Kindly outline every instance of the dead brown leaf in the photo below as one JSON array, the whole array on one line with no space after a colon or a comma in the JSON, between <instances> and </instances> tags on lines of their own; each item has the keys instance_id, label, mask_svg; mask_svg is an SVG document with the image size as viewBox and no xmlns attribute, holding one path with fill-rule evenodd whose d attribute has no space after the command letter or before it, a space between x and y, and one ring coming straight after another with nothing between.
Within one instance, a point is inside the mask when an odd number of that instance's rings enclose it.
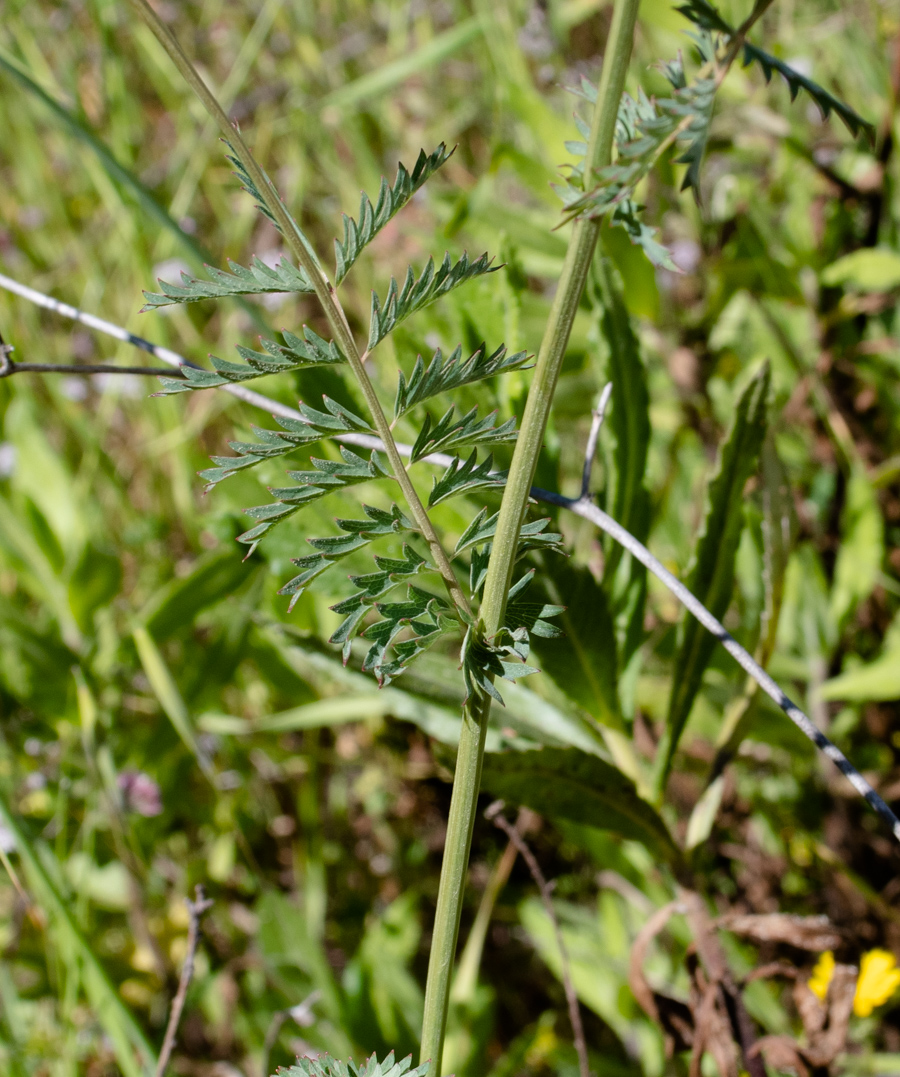
<instances>
[{"instance_id":1,"label":"dead brown leaf","mask_svg":"<svg viewBox=\"0 0 900 1077\"><path fill-rule=\"evenodd\" d=\"M836 949L842 938L826 916L799 916L782 913L763 914L731 914L719 918L716 924L755 943L782 943L813 952Z\"/></svg>"}]
</instances>

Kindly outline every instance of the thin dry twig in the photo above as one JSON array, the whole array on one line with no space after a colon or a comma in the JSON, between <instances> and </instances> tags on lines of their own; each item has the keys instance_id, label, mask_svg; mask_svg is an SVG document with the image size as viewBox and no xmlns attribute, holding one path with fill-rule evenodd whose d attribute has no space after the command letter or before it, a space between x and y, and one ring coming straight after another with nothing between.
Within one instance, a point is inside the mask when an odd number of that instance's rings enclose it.
<instances>
[{"instance_id":1,"label":"thin dry twig","mask_svg":"<svg viewBox=\"0 0 900 1077\"><path fill-rule=\"evenodd\" d=\"M642 543L595 504L589 496L581 495L575 499L537 487L531 487L531 496L536 500L565 509L588 520L607 534L660 580L704 627L716 638L746 672L812 742L831 760L876 813L886 822L896 840L900 841L900 821L882 798L843 754L794 703L771 677L682 583L658 561ZM114 324L60 302L0 273L0 287L45 308L140 348L173 367L196 366L179 354L145 340ZM300 412L236 383L218 387L236 397L273 415L307 421ZM337 441L366 448L383 449L382 440L372 435L349 433L334 436ZM453 458L444 453L435 453L422 460L443 467L449 466ZM397 452L404 457L411 456L412 446L396 443Z\"/></svg>"},{"instance_id":2,"label":"thin dry twig","mask_svg":"<svg viewBox=\"0 0 900 1077\"><path fill-rule=\"evenodd\" d=\"M154 1077L164 1077L175 1043L175 1039L186 999L187 993L193 974L195 958L200 936L200 918L213 904L212 899L206 899L202 885L198 884L195 888L195 900L186 899L189 917L187 949L180 976L179 985L173 1001L167 1026Z\"/></svg>"},{"instance_id":3,"label":"thin dry twig","mask_svg":"<svg viewBox=\"0 0 900 1077\"><path fill-rule=\"evenodd\" d=\"M496 801L485 811L485 817L504 832L523 858L539 890L543 904L552 923L560 955L563 983L573 1035L574 1042L579 1062L580 1077L590 1077L589 1061L578 1001L571 981L569 956L564 941L560 925L552 903L553 884L548 883L534 855L517 828L503 816L504 801Z\"/></svg>"},{"instance_id":4,"label":"thin dry twig","mask_svg":"<svg viewBox=\"0 0 900 1077\"><path fill-rule=\"evenodd\" d=\"M166 368L128 366L124 367L114 364L73 364L14 362L11 358L14 346L5 343L0 334L0 378L6 378L20 372L91 375L98 374L169 375L170 371ZM174 376L179 377L185 376L178 370Z\"/></svg>"}]
</instances>

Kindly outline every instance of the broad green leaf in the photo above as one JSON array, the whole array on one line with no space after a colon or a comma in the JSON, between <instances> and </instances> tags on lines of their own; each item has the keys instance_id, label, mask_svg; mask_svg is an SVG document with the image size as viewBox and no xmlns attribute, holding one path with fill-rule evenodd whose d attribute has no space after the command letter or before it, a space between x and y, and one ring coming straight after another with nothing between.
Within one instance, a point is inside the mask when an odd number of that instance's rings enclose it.
<instances>
[{"instance_id":1,"label":"broad green leaf","mask_svg":"<svg viewBox=\"0 0 900 1077\"><path fill-rule=\"evenodd\" d=\"M4 554L4 560L14 565L20 581L38 600L47 604L56 618L60 634L66 646L75 652L80 651L83 643L81 633L70 606L67 589L57 566L52 563L36 534L37 512L25 513L17 512L10 501L0 496L0 553ZM26 527L26 518L31 525Z\"/></svg>"},{"instance_id":2,"label":"broad green leaf","mask_svg":"<svg viewBox=\"0 0 900 1077\"><path fill-rule=\"evenodd\" d=\"M761 454L762 499L763 505L763 540L765 603L764 633L761 637L761 662L765 667L774 647L784 596L786 576L791 553L796 542L799 526L789 482L776 448L774 436L770 432L766 437Z\"/></svg>"},{"instance_id":3,"label":"broad green leaf","mask_svg":"<svg viewBox=\"0 0 900 1077\"><path fill-rule=\"evenodd\" d=\"M23 706L39 713L60 714L65 712L69 685L68 680L69 672L78 661L78 654L64 645L57 633L42 626L43 631L39 630L34 616L25 616L10 602L0 602L0 688Z\"/></svg>"},{"instance_id":4,"label":"broad green leaf","mask_svg":"<svg viewBox=\"0 0 900 1077\"><path fill-rule=\"evenodd\" d=\"M821 698L828 700L837 700L851 702L884 701L900 701L900 645L891 650L887 650L873 662L852 668L836 677L825 682L820 691Z\"/></svg>"},{"instance_id":5,"label":"broad green leaf","mask_svg":"<svg viewBox=\"0 0 900 1077\"><path fill-rule=\"evenodd\" d=\"M596 756L573 749L545 749L540 751L508 753L486 757L481 784L492 794L528 807L549 818L565 819L616 832L624 837L640 841L669 859L677 859L678 851L665 824L654 808L639 796L632 781L615 767Z\"/></svg>"},{"instance_id":6,"label":"broad green leaf","mask_svg":"<svg viewBox=\"0 0 900 1077\"><path fill-rule=\"evenodd\" d=\"M70 607L82 630L86 632L90 629L93 613L109 603L118 594L122 580L122 570L120 560L111 553L98 549L92 544L86 544L69 580L68 589Z\"/></svg>"},{"instance_id":7,"label":"broad green leaf","mask_svg":"<svg viewBox=\"0 0 900 1077\"><path fill-rule=\"evenodd\" d=\"M830 287L842 285L861 292L872 293L888 292L900 286L900 252L885 248L863 248L841 257L826 268L821 275L822 283Z\"/></svg>"},{"instance_id":8,"label":"broad green leaf","mask_svg":"<svg viewBox=\"0 0 900 1077\"><path fill-rule=\"evenodd\" d=\"M4 420L4 435L17 449L16 466L11 477L11 485L33 501L48 524L59 547L69 556L77 555L87 536L87 525L83 515L81 502L77 499L74 478L63 454L55 449L47 438L46 423L29 399L17 393L6 410Z\"/></svg>"},{"instance_id":9,"label":"broad green leaf","mask_svg":"<svg viewBox=\"0 0 900 1077\"><path fill-rule=\"evenodd\" d=\"M872 484L861 470L856 469L851 474L847 484L845 503L841 523L841 542L835 564L833 582L829 606L829 614L833 624L840 628L858 605L868 597L876 584L884 556L884 525L878 501Z\"/></svg>"},{"instance_id":10,"label":"broad green leaf","mask_svg":"<svg viewBox=\"0 0 900 1077\"><path fill-rule=\"evenodd\" d=\"M340 990L321 943L312 933L305 913L284 894L274 890L266 890L256 902L255 911L259 919L258 944L265 964L277 970L286 966L300 969L311 979L313 988L321 992L321 1005L343 1050L349 1052L351 1045L343 1030L344 1016Z\"/></svg>"},{"instance_id":11,"label":"broad green leaf","mask_svg":"<svg viewBox=\"0 0 900 1077\"><path fill-rule=\"evenodd\" d=\"M412 889L403 894L377 915L369 917L363 937L356 952L343 972L347 1029L360 1041L372 1037L374 1022L376 1037L380 1034L382 1050L394 1045L406 1056L416 1049L423 1008L423 992L409 966L416 952L421 934L421 927L416 908L419 896Z\"/></svg>"},{"instance_id":12,"label":"broad green leaf","mask_svg":"<svg viewBox=\"0 0 900 1077\"><path fill-rule=\"evenodd\" d=\"M458 22L449 29L426 39L423 44L345 84L324 97L319 103L320 108L350 109L362 103L367 107L376 98L420 72L433 72L444 59L468 45L483 32L481 20L475 16Z\"/></svg>"},{"instance_id":13,"label":"broad green leaf","mask_svg":"<svg viewBox=\"0 0 900 1077\"><path fill-rule=\"evenodd\" d=\"M548 674L566 695L601 724L620 730L624 728L617 700L617 644L605 590L597 583L588 569L574 566L567 560L556 558L545 561L545 579L551 598L567 605L558 619L566 637L558 639L532 639L532 646L542 671Z\"/></svg>"},{"instance_id":14,"label":"broad green leaf","mask_svg":"<svg viewBox=\"0 0 900 1077\"><path fill-rule=\"evenodd\" d=\"M0 821L15 841L15 850L25 870L26 879L38 905L48 917L50 929L63 957L78 961L87 998L111 1044L117 1063L125 1077L148 1077L156 1068L155 1054L133 1016L122 1003L113 984L71 915L69 904L60 893L51 876L62 877L62 871L50 848L43 843L32 845L9 809L4 798L0 795Z\"/></svg>"},{"instance_id":15,"label":"broad green leaf","mask_svg":"<svg viewBox=\"0 0 900 1077\"><path fill-rule=\"evenodd\" d=\"M898 614L887 631L881 655L871 663L852 667L824 684L821 690L821 698L853 702L876 701L892 701L900 699L900 614Z\"/></svg>"},{"instance_id":16,"label":"broad green leaf","mask_svg":"<svg viewBox=\"0 0 900 1077\"><path fill-rule=\"evenodd\" d=\"M241 561L240 556L233 547L211 552L200 557L189 574L181 579L174 578L152 595L139 614L139 619L153 638L159 643L190 627L199 613L230 595L256 570Z\"/></svg>"},{"instance_id":17,"label":"broad green leaf","mask_svg":"<svg viewBox=\"0 0 900 1077\"><path fill-rule=\"evenodd\" d=\"M720 451L717 469L709 484L705 517L686 582L690 590L720 621L729 606L734 585L735 561L744 521L744 489L748 479L755 472L766 429L767 400L770 382L770 366L766 362L752 379L739 399L732 428ZM655 779L658 791L663 791L675 752L717 641L714 637L693 618L685 614L682 621L665 730L657 751Z\"/></svg>"},{"instance_id":18,"label":"broad green leaf","mask_svg":"<svg viewBox=\"0 0 900 1077\"><path fill-rule=\"evenodd\" d=\"M223 735L247 735L260 732L284 732L326 727L381 718L396 712L396 698L387 692L372 691L356 693L345 693L253 720L248 720L237 716L214 713L203 714L198 720L198 726L202 731Z\"/></svg>"}]
</instances>

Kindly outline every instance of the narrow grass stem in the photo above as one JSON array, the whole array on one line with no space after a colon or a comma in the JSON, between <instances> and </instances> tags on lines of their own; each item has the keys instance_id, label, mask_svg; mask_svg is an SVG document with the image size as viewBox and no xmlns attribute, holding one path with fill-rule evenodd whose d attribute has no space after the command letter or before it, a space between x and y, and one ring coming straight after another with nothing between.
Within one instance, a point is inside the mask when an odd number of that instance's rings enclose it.
<instances>
[{"instance_id":1,"label":"narrow grass stem","mask_svg":"<svg viewBox=\"0 0 900 1077\"><path fill-rule=\"evenodd\" d=\"M254 157L236 125L232 123L183 50L175 37L146 0L130 0L132 5L154 34L185 80L205 107L253 181L266 207L276 221L291 251L309 278L338 346L345 356L360 386L391 467L416 524L425 539L451 598L458 610L468 613L468 604L437 533L404 467L389 424L368 374L334 287L325 274L310 244L286 209L277 192Z\"/></svg>"},{"instance_id":2,"label":"narrow grass stem","mask_svg":"<svg viewBox=\"0 0 900 1077\"><path fill-rule=\"evenodd\" d=\"M487 637L495 635L502 625L520 531L561 365L601 228L598 221L584 220L576 222L541 347L500 511L481 608L481 627ZM429 1077L440 1077L452 973L482 770L483 755L491 701L487 694L472 700L464 708L426 986L421 1058L430 1062ZM589 185L593 172L610 164L618 109L631 54L638 0L616 0L586 157L585 185Z\"/></svg>"}]
</instances>

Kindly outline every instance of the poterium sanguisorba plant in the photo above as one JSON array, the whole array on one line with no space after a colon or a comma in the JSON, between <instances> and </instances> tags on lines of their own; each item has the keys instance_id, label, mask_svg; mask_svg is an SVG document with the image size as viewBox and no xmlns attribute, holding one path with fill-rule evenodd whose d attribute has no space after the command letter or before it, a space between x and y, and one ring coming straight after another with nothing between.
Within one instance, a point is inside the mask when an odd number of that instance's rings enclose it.
<instances>
[{"instance_id":1,"label":"poterium sanguisorba plant","mask_svg":"<svg viewBox=\"0 0 900 1077\"><path fill-rule=\"evenodd\" d=\"M362 346L354 338L337 291L363 249L451 155L443 144L383 185L374 202L364 195L356 219L344 216L343 238L336 241L333 279L237 131L147 0L131 0L223 132L241 182L282 236L291 256L272 268L257 260L210 272L208 281L186 277L147 296L147 308L223 297L286 292L315 295L330 329L330 341L305 328L262 343L262 352L239 347L240 363L213 358L213 370L183 369L184 378L163 383L167 393L209 388L317 365L349 367L367 406L363 417L325 396L322 411L301 405L302 419L279 419L280 431L258 429L255 443L232 442L236 456L218 457L204 476L211 486L240 471L333 437L340 443L340 460L311 459L307 470L288 472L295 485L273 489L274 502L246 511L256 523L239 538L252 549L270 530L331 491L363 483L395 484L399 497L387 510L363 504L361 518L337 520L339 535L306 538L313 552L296 558L299 573L280 591L294 602L329 566L383 538L403 537L402 557L374 556L374 571L350 577L357 591L332 608L344 618L330 640L349 657L354 639L366 641L365 668L386 685L438 639L456 637L466 692L428 973L422 1035L422 1072L439 1077L460 916L491 705L503 701L494 680L526 677L531 642L560 634L553 622L564 606L528 599L534 569L515 568L527 554L558 552L562 542L543 519L527 522L530 491L573 321L593 265L601 224L621 226L655 264L674 269L669 254L642 219L634 188L673 146L687 167L684 185L696 189L717 90L737 58L785 76L794 94L802 88L827 112L834 110L856 134L866 123L819 87L745 39L772 0L759 1L737 30L704 0L692 0L680 9L694 25L699 64L690 79L681 58L663 66L673 92L659 101L624 95L638 0L616 0L599 87L584 80L577 91L591 106L588 120L577 120L584 140L568 144L578 162L562 185L563 221L574 223L520 424L449 407L437 420L424 411L416 442L406 449L410 467L449 452L453 457L424 500L419 496L392 430L396 420L467 384L527 367L528 353L509 354L499 343L416 361L409 373L400 375L390 420L366 369L373 352L400 322L453 289L497 268L487 256L450 258L390 281L383 297L373 294L368 338ZM755 467L764 433L768 374L763 369L744 394L710 494L722 533L707 530L707 545L716 544L704 596L721 614L730 594L738 529L732 526L745 480ZM602 764L609 814L678 858L662 820L613 765L582 753L585 759L566 762L589 782ZM450 550L430 511L451 497L491 487L503 490L499 513L478 512ZM657 787L661 791L703 668L705 644L685 638L685 690L672 697L676 713L659 756ZM622 307L609 273L601 268L595 283L615 340ZM641 466L635 483L618 489L621 512L630 519L643 495ZM510 472L494 472L490 447L516 441ZM627 369L612 390L614 410L629 390ZM623 362L628 358L628 328L619 325ZM391 1058L381 1068L393 1073Z\"/></svg>"}]
</instances>

